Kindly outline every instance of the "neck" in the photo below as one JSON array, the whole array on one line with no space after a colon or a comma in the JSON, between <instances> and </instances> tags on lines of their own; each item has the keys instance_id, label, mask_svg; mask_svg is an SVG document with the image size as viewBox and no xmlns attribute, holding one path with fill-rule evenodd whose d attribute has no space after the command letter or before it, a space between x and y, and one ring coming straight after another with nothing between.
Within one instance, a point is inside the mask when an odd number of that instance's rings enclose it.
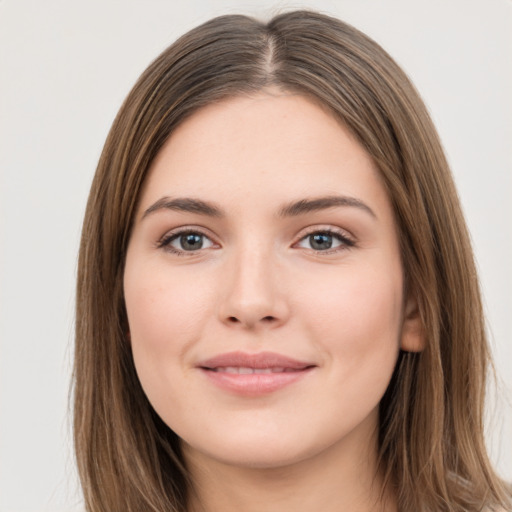
<instances>
[{"instance_id":1,"label":"neck","mask_svg":"<svg viewBox=\"0 0 512 512\"><path fill-rule=\"evenodd\" d=\"M388 489L383 489L383 479L378 470L376 457L377 449L376 441L373 435L372 442L361 445L345 440L312 457L290 464L277 467L255 468L225 463L192 451L184 445L184 450L194 486L190 495L189 512L233 512L242 510L246 512L281 512L288 509L297 512L338 512L345 509L354 512L396 512L397 508L393 493Z\"/></svg>"}]
</instances>

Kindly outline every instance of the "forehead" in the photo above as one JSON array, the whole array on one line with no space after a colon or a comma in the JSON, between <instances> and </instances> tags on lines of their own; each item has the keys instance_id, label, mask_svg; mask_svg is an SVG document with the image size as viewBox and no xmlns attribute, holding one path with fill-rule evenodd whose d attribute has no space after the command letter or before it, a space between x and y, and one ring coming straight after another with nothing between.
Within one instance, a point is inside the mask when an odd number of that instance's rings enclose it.
<instances>
[{"instance_id":1,"label":"forehead","mask_svg":"<svg viewBox=\"0 0 512 512\"><path fill-rule=\"evenodd\" d=\"M163 196L206 196L210 199L238 202L237 209L248 208L252 201L265 204L306 195L312 196L343 194L354 196L384 194L378 170L369 156L348 130L333 115L305 96L272 90L255 95L232 98L200 109L175 130L154 160L147 178L141 200L142 209Z\"/></svg>"}]
</instances>

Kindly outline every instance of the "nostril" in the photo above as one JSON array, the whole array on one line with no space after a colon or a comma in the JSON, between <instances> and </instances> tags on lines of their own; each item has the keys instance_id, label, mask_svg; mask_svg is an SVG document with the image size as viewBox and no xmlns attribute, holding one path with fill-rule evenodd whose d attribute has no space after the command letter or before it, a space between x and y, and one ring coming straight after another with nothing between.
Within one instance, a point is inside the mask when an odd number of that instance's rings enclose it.
<instances>
[{"instance_id":1,"label":"nostril","mask_svg":"<svg viewBox=\"0 0 512 512\"><path fill-rule=\"evenodd\" d=\"M273 316L269 316L262 317L261 321L268 323L273 321L277 319ZM240 323L241 321L237 318L233 316L229 316L231 317L228 317L228 321L232 323Z\"/></svg>"}]
</instances>

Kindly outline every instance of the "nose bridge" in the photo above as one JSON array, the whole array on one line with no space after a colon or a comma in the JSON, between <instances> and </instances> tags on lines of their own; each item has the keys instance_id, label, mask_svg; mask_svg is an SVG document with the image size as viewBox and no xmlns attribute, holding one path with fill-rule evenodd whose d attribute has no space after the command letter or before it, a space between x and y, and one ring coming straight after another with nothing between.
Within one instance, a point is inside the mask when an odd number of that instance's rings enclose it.
<instances>
[{"instance_id":1,"label":"nose bridge","mask_svg":"<svg viewBox=\"0 0 512 512\"><path fill-rule=\"evenodd\" d=\"M238 324L253 327L260 324L277 324L284 321L287 313L283 294L279 287L277 261L271 244L268 240L262 241L253 236L238 247L234 247L227 264L225 298L221 313L223 320L231 324Z\"/></svg>"}]
</instances>

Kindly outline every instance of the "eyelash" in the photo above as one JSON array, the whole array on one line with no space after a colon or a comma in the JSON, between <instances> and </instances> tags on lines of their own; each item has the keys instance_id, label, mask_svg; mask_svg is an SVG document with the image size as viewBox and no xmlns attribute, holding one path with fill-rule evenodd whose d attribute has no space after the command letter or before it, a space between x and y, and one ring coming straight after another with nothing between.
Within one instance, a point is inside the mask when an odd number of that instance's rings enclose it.
<instances>
[{"instance_id":1,"label":"eyelash","mask_svg":"<svg viewBox=\"0 0 512 512\"><path fill-rule=\"evenodd\" d=\"M330 228L321 229L315 228L303 235L294 245L304 240L312 235L319 234L331 236L340 242L340 246L333 248L335 249L321 250L309 249L317 254L324 255L328 255L352 248L356 245L355 241L344 233ZM180 250L173 247L170 244L179 237L185 235L198 235L211 240L208 235L199 230L187 228L167 234L157 243L157 248L162 249L178 256L188 256L197 254L201 249L189 251Z\"/></svg>"}]
</instances>

